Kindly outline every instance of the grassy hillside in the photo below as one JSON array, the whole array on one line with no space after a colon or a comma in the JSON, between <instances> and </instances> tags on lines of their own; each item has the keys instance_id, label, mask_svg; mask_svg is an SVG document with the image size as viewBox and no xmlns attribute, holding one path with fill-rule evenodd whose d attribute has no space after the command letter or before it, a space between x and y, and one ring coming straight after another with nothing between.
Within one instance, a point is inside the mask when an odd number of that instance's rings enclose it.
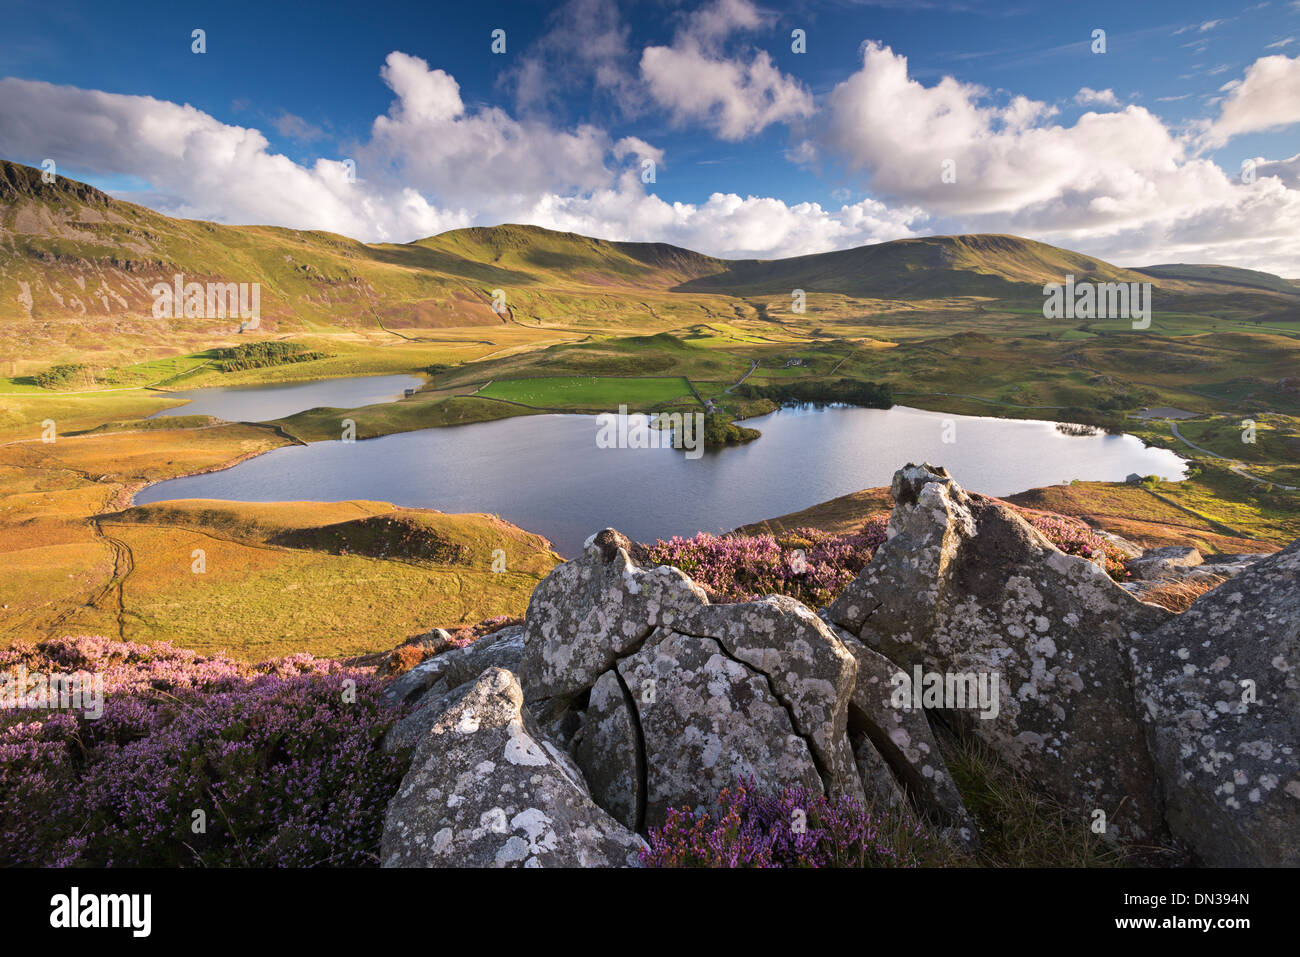
<instances>
[{"instance_id":1,"label":"grassy hillside","mask_svg":"<svg viewBox=\"0 0 1300 957\"><path fill-rule=\"evenodd\" d=\"M1271 273L1228 266L1183 264L1163 264L1139 268L1135 271L1159 280L1173 279L1226 285L1247 288L1263 289L1292 296L1300 296L1300 285Z\"/></svg>"},{"instance_id":2,"label":"grassy hillside","mask_svg":"<svg viewBox=\"0 0 1300 957\"><path fill-rule=\"evenodd\" d=\"M460 229L407 244L367 244L330 233L172 219L63 177L48 185L33 168L0 161L0 374L19 381L60 360L121 367L269 338L293 337L306 347L339 356L328 340L354 346L442 345L460 352L476 338L491 345L507 330L531 340L558 334L650 334L706 323L792 321L806 332L821 317L843 310L858 316L907 311L922 302L950 312L956 298L967 311L1003 303L1003 321L1041 308L1041 286L1073 273L1078 280L1135 281L1154 279L1087 256L1013 236L983 235L912 239L783 260L730 262L665 244L614 242L520 225ZM260 283L262 324L241 334L237 318L154 318L152 287L179 274L194 282ZM1164 310L1212 314L1223 302L1223 275L1198 272L1156 277ZM1243 318L1276 319L1295 303L1287 285L1254 282L1250 300L1231 307ZM791 316L790 295L798 287L812 296L806 316ZM315 373L344 374L327 360ZM504 293L505 307L493 311L496 290Z\"/></svg>"},{"instance_id":3,"label":"grassy hillside","mask_svg":"<svg viewBox=\"0 0 1300 957\"><path fill-rule=\"evenodd\" d=\"M1067 274L1074 274L1076 281L1143 282L1149 278L1087 256L1018 237L1006 235L970 235L908 239L851 249L779 260L747 260L730 263L725 271L684 283L683 290L724 291L742 295L787 294L794 288L866 298L939 298L953 296L1014 297L1040 293L1043 283L1062 282Z\"/></svg>"},{"instance_id":4,"label":"grassy hillside","mask_svg":"<svg viewBox=\"0 0 1300 957\"><path fill-rule=\"evenodd\" d=\"M21 638L93 632L142 641L169 640L200 651L224 651L245 661L304 651L339 657L378 651L433 626L473 623L492 616L521 613L535 584L558 560L545 540L490 515L450 515L371 502L255 504L187 501L123 509L133 491L150 482L223 467L288 441L265 425L203 424L194 416L191 428L153 427L63 437L54 443L28 442L0 445L0 645ZM492 569L496 549L504 551L504 572Z\"/></svg>"}]
</instances>

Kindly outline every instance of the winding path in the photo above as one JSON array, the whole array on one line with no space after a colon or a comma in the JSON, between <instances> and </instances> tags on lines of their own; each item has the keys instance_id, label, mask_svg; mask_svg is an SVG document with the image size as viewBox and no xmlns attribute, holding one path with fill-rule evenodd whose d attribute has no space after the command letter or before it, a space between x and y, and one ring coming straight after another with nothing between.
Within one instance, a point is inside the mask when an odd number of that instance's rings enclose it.
<instances>
[{"instance_id":1,"label":"winding path","mask_svg":"<svg viewBox=\"0 0 1300 957\"><path fill-rule=\"evenodd\" d=\"M1270 488L1275 488L1290 491L1298 491L1297 487L1270 482L1253 475L1245 470L1244 464L1239 461L1212 451L1191 442L1179 431L1177 423L1171 419L1166 419L1171 429L1172 434L1180 441L1191 448L1214 458L1230 463L1229 470L1243 478Z\"/></svg>"}]
</instances>

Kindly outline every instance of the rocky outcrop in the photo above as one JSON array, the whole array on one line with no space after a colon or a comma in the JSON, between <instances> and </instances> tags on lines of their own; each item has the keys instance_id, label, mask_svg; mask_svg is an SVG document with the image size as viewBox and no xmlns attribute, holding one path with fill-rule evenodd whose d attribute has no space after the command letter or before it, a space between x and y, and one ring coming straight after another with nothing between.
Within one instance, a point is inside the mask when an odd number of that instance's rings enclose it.
<instances>
[{"instance_id":1,"label":"rocky outcrop","mask_svg":"<svg viewBox=\"0 0 1300 957\"><path fill-rule=\"evenodd\" d=\"M621 657L636 649L657 626L671 627L685 613L707 602L704 592L682 571L665 566L641 569L629 554L633 544L611 528L589 538L581 558L558 566L533 590L526 617L526 650L521 675L529 701L556 698L559 706L590 688Z\"/></svg>"},{"instance_id":2,"label":"rocky outcrop","mask_svg":"<svg viewBox=\"0 0 1300 957\"><path fill-rule=\"evenodd\" d=\"M795 730L805 739L830 796L846 795L861 798L863 793L846 733L850 697L855 685L858 668L856 658L845 648L831 628L803 604L788 597L774 595L752 602L724 605L707 605L697 608L683 621L683 629L693 635L716 639L728 655L760 672L767 680L773 693L788 711Z\"/></svg>"},{"instance_id":3,"label":"rocky outcrop","mask_svg":"<svg viewBox=\"0 0 1300 957\"><path fill-rule=\"evenodd\" d=\"M967 847L979 846L978 827L970 816L940 752L939 745L923 709L914 707L909 694L906 703L899 703L899 689L911 685L908 675L880 654L839 629L840 640L858 662L858 677L850 701L850 729L862 736L855 749L859 771L869 793L889 806L896 806L903 793L897 782L902 781L915 804L956 844Z\"/></svg>"},{"instance_id":4,"label":"rocky outcrop","mask_svg":"<svg viewBox=\"0 0 1300 957\"><path fill-rule=\"evenodd\" d=\"M1261 559L1268 557L1267 553L1220 555L1203 556L1196 548L1163 547L1146 550L1126 564L1131 577L1120 586L1140 600L1163 603L1172 584L1175 594L1197 595L1241 574Z\"/></svg>"},{"instance_id":5,"label":"rocky outcrop","mask_svg":"<svg viewBox=\"0 0 1300 957\"><path fill-rule=\"evenodd\" d=\"M1257 562L1230 581L1203 596L1190 609L1131 647L1139 697L1163 788L1169 827L1203 863L1215 866L1300 866L1300 542Z\"/></svg>"},{"instance_id":6,"label":"rocky outcrop","mask_svg":"<svg viewBox=\"0 0 1300 957\"><path fill-rule=\"evenodd\" d=\"M587 704L574 752L600 802L631 827L659 825L669 807L703 805L744 776L768 789L796 783L818 793L865 797L845 728L857 664L826 624L799 602L778 595L743 604L716 605L678 569L640 566L630 543L611 528L593 537L581 557L559 568L539 586L530 603L521 680L531 704L548 717L576 707L585 695Z\"/></svg>"},{"instance_id":7,"label":"rocky outcrop","mask_svg":"<svg viewBox=\"0 0 1300 957\"><path fill-rule=\"evenodd\" d=\"M807 741L796 733L789 713L774 694L765 675L730 656L716 640L657 629L636 652L619 661L617 669L624 684L634 690L631 698L645 778L630 799L642 808L638 828L661 826L670 807L710 807L720 791L749 776L764 790L796 783L817 794L824 788ZM579 747L591 775L621 768L630 772L636 765L636 751L606 748L598 751Z\"/></svg>"},{"instance_id":8,"label":"rocky outcrop","mask_svg":"<svg viewBox=\"0 0 1300 957\"><path fill-rule=\"evenodd\" d=\"M1195 547L1167 546L1148 550L1127 563L1127 568L1135 578L1143 580L1163 579L1203 564L1202 554Z\"/></svg>"},{"instance_id":9,"label":"rocky outcrop","mask_svg":"<svg viewBox=\"0 0 1300 957\"><path fill-rule=\"evenodd\" d=\"M388 734L386 746L424 748L452 714L463 711L478 684L465 684L479 668L499 666L515 670L526 702L522 709L536 741L573 761L576 775L596 808L627 829L643 831L662 823L669 808L710 806L721 790L747 777L765 791L797 784L812 793L865 797L857 763L873 745L867 741L856 757L847 735L849 702L856 679L857 662L826 623L799 602L778 595L742 604L712 605L703 591L677 569L648 565L639 549L611 528L592 537L580 558L559 567L535 590L523 630L509 630L421 663L389 685L387 700L414 708ZM423 766L419 772L424 787L446 792L453 786L453 772ZM390 814L410 815L395 804Z\"/></svg>"},{"instance_id":10,"label":"rocky outcrop","mask_svg":"<svg viewBox=\"0 0 1300 957\"><path fill-rule=\"evenodd\" d=\"M494 665L517 670L524 648L524 626L513 625L479 638L467 646L436 654L410 669L388 685L382 693L387 704L412 704L431 691L438 695L478 676L488 667Z\"/></svg>"},{"instance_id":11,"label":"rocky outcrop","mask_svg":"<svg viewBox=\"0 0 1300 957\"><path fill-rule=\"evenodd\" d=\"M524 651L523 626L510 626L498 632L484 636L471 644L428 659L397 678L385 691L389 703L407 703L412 705L411 711L394 725L384 739L384 748L415 747L446 708L456 701L469 682L491 667L517 670Z\"/></svg>"},{"instance_id":12,"label":"rocky outcrop","mask_svg":"<svg viewBox=\"0 0 1300 957\"><path fill-rule=\"evenodd\" d=\"M643 841L593 802L581 775L568 756L540 736L523 705L523 693L513 673L500 668L489 668L434 722L414 753L411 767L389 807L381 843L381 862L388 867L589 867L634 865Z\"/></svg>"},{"instance_id":13,"label":"rocky outcrop","mask_svg":"<svg viewBox=\"0 0 1300 957\"><path fill-rule=\"evenodd\" d=\"M1170 613L1132 598L1092 562L1062 553L1009 508L964 491L942 468L909 465L895 475L892 490L896 502L885 542L862 573L827 610L828 618L907 671L939 686L935 707L962 724L1086 820L1097 808L1107 815L1110 837L1147 838L1159 831L1160 817L1154 769L1143 745L1144 732L1134 704L1127 652L1131 643L1163 624ZM996 715L980 718L965 697L982 683L990 690L997 681Z\"/></svg>"},{"instance_id":14,"label":"rocky outcrop","mask_svg":"<svg viewBox=\"0 0 1300 957\"><path fill-rule=\"evenodd\" d=\"M646 551L609 528L592 537L579 557L554 569L532 595L526 621L424 661L388 685L386 700L407 710L384 744L415 749L411 768L389 810L382 844L385 865L618 866L637 862L642 836L678 807L704 808L743 778L768 794L788 785L922 816L948 842L974 853L982 841L942 754L940 724L974 736L1090 826L1103 811L1107 839L1158 841L1171 829L1204 863L1300 863L1300 701L1296 668L1300 655L1300 543L1271 558L1145 553L1134 558L1179 576L1236 564L1231 581L1202 597L1181 617L1135 599L1093 562L1063 554L1008 507L964 490L940 467L909 465L895 475L888 539L840 598L818 613L787 597L719 604L679 569L653 565Z\"/></svg>"}]
</instances>

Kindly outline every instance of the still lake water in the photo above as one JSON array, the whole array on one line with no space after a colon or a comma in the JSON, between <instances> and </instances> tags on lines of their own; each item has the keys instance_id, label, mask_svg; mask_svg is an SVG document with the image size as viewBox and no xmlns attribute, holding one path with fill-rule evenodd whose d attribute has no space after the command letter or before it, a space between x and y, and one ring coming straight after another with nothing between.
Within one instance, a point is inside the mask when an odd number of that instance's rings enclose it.
<instances>
[{"instance_id":1,"label":"still lake water","mask_svg":"<svg viewBox=\"0 0 1300 957\"><path fill-rule=\"evenodd\" d=\"M419 388L426 380L412 375L385 375L380 376L349 377L294 383L231 387L212 387L171 393L173 397L191 399L187 404L153 414L149 418L189 415L212 415L229 421L262 422L287 416L316 407L351 409L402 398L406 388Z\"/></svg>"},{"instance_id":2,"label":"still lake water","mask_svg":"<svg viewBox=\"0 0 1300 957\"><path fill-rule=\"evenodd\" d=\"M908 462L942 463L965 488L999 496L1072 479L1121 481L1131 472L1177 480L1186 476L1182 460L1171 451L1147 447L1133 435L1067 436L1049 422L963 416L898 407L888 410L837 407L785 409L744 422L764 434L746 445L707 451L697 460L671 449L598 449L596 417L583 415L542 415L404 433L352 443L335 441L280 448L224 471L161 482L138 493L137 504L189 497L258 502L366 499L451 512L491 512L549 539L563 556L573 557L590 534L610 524L641 542L704 531L715 532L792 512L857 490L889 484L895 470ZM944 420L955 422L955 442L944 444Z\"/></svg>"}]
</instances>

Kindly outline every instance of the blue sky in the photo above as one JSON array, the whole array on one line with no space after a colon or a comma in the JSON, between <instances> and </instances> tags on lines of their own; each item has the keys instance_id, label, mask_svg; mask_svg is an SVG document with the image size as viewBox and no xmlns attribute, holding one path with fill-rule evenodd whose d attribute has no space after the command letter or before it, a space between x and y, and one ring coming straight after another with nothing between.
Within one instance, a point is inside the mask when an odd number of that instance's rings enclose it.
<instances>
[{"instance_id":1,"label":"blue sky","mask_svg":"<svg viewBox=\"0 0 1300 957\"><path fill-rule=\"evenodd\" d=\"M620 238L674 241L716 254L772 257L934 232L1013 231L1125 262L1223 261L1300 275L1300 251L1286 246L1300 228L1300 2L1015 3L810 0L770 7L744 0L693 3L574 0L569 3L221 3L43 3L9 0L0 60L0 156L31 164L53 158L61 172L175 215L331 229L368 240L405 241L460 224L523 221ZM506 53L490 52L494 29L506 30ZM806 30L806 53L791 51L794 29ZM206 31L206 53L191 52L195 28ZM344 160L355 163L356 181L337 182ZM1106 53L1091 51L1095 29L1105 30ZM652 184L638 176L648 158L656 164ZM952 162L956 181L941 180L943 162ZM1257 174L1246 184L1239 171L1248 160Z\"/></svg>"}]
</instances>

